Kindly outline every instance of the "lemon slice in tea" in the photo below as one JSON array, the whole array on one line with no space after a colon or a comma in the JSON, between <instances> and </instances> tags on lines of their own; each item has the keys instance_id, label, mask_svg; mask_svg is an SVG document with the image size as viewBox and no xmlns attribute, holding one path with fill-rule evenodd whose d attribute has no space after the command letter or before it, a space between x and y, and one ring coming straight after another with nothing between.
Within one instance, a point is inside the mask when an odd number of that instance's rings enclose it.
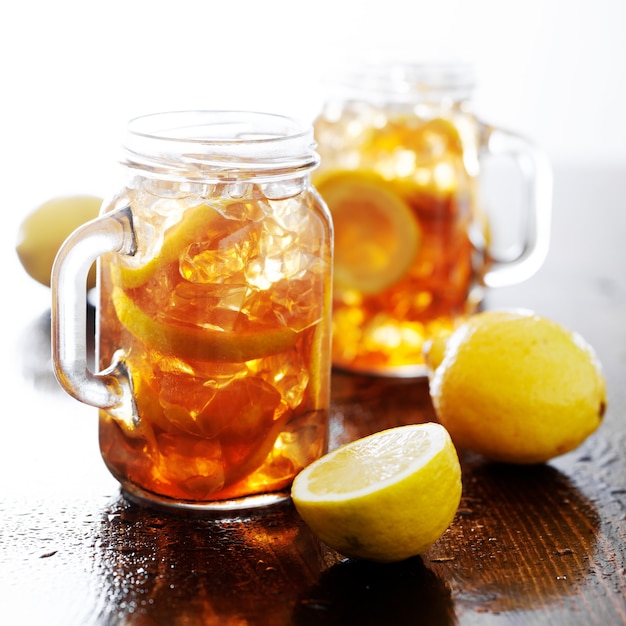
<instances>
[{"instance_id":1,"label":"lemon slice in tea","mask_svg":"<svg viewBox=\"0 0 626 626\"><path fill-rule=\"evenodd\" d=\"M446 429L434 422L388 429L349 443L325 455L304 469L296 478L292 487L292 498L298 512L308 526L323 542L346 556L382 562L398 561L423 553L445 532L455 516L461 497L461 470L455 448Z\"/></svg>"},{"instance_id":2,"label":"lemon slice in tea","mask_svg":"<svg viewBox=\"0 0 626 626\"><path fill-rule=\"evenodd\" d=\"M335 283L340 287L357 290L365 294L377 294L394 284L404 276L410 267L418 251L420 240L420 231L418 223L409 205L397 194L389 183L375 173L350 171L337 171L325 176L316 183L316 187L328 206L333 217L335 233Z\"/></svg>"},{"instance_id":3,"label":"lemon slice in tea","mask_svg":"<svg viewBox=\"0 0 626 626\"><path fill-rule=\"evenodd\" d=\"M118 319L132 334L146 344L164 353L186 358L233 362L243 362L279 353L288 349L296 343L298 334L286 327L250 327L246 329L229 332L198 326L161 322L143 311L122 289L114 288L112 298Z\"/></svg>"},{"instance_id":4,"label":"lemon slice in tea","mask_svg":"<svg viewBox=\"0 0 626 626\"><path fill-rule=\"evenodd\" d=\"M193 243L206 240L214 228L219 215L215 210L204 204L188 209L180 222L170 228L166 234L159 254L153 257L144 265L137 267L120 267L119 273L122 286L127 289L139 287L152 278L160 269L177 260L186 247Z\"/></svg>"}]
</instances>

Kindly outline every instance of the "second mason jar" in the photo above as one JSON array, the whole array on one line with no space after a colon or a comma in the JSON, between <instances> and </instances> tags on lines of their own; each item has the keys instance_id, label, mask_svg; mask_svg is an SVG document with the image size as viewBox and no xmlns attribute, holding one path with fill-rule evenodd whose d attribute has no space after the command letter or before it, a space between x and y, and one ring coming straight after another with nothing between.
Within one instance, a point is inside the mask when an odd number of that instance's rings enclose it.
<instances>
[{"instance_id":1,"label":"second mason jar","mask_svg":"<svg viewBox=\"0 0 626 626\"><path fill-rule=\"evenodd\" d=\"M450 331L479 307L486 287L511 284L529 278L543 262L548 248L551 201L551 168L543 152L518 135L482 122L470 109L474 85L473 67L463 63L414 63L386 59L351 64L329 84L327 100L314 125L321 165L314 175L314 183L331 210L335 229L335 261L333 318L333 362L337 367L382 375L419 376L426 374L422 352L425 340ZM492 217L481 203L481 168L486 156L496 158L511 156L522 183L519 197L509 194L510 205L494 207L504 222L516 223L511 207L520 201L522 217L515 235L517 253L499 258L493 245Z\"/></svg>"},{"instance_id":2,"label":"second mason jar","mask_svg":"<svg viewBox=\"0 0 626 626\"><path fill-rule=\"evenodd\" d=\"M329 403L332 228L328 212L310 183L311 172L318 164L311 128L280 116L247 112L190 111L149 115L130 122L122 159L127 181L120 193L104 206L100 217L74 233L62 247L53 270L53 352L57 377L71 395L100 409L100 449L106 465L130 496L146 502L204 509L231 509L269 503L287 496L294 475L326 451ZM83 339L85 293L78 289L94 257L99 257L96 374L90 373Z\"/></svg>"}]
</instances>

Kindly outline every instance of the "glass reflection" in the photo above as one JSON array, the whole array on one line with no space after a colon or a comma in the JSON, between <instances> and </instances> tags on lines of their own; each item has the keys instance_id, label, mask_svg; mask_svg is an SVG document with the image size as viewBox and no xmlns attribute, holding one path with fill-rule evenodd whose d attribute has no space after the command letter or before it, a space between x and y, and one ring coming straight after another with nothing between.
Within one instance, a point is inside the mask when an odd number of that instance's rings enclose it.
<instances>
[{"instance_id":1,"label":"glass reflection","mask_svg":"<svg viewBox=\"0 0 626 626\"><path fill-rule=\"evenodd\" d=\"M101 590L102 621L108 625L128 626L210 624L288 624L292 607L304 591L317 579L325 561L323 549L305 528L289 503L236 519L209 520L193 514L175 516L129 503L120 497L105 513L102 523L102 532L97 546L95 567Z\"/></svg>"}]
</instances>

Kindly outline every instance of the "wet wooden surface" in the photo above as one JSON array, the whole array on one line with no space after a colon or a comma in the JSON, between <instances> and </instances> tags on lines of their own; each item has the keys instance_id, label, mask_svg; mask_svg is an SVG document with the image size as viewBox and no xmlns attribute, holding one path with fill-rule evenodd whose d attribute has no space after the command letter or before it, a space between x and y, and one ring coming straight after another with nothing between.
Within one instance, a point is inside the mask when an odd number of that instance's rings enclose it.
<instances>
[{"instance_id":1,"label":"wet wooden surface","mask_svg":"<svg viewBox=\"0 0 626 626\"><path fill-rule=\"evenodd\" d=\"M462 452L463 494L460 509L450 528L426 554L398 564L384 566L345 559L318 542L301 522L290 503L241 519L214 521L150 511L126 502L98 457L95 412L61 393L50 371L48 291L27 278L8 249L2 252L12 296L2 324L2 433L0 437L0 623L37 626L249 624L286 625L517 625L610 626L626 624L626 289L626 171L579 171L556 174L553 244L548 260L537 276L522 285L489 294L486 307L526 306L579 331L596 347L607 376L609 405L604 425L581 448L542 466L519 468L492 464ZM332 446L385 427L434 419L425 381L389 380L334 373L331 436Z\"/></svg>"}]
</instances>

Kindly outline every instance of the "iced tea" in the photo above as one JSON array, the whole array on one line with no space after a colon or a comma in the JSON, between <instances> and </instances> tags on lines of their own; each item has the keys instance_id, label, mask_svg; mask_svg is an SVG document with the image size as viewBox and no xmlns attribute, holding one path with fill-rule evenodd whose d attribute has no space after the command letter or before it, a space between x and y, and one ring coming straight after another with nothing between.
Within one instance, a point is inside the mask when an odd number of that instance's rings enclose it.
<instances>
[{"instance_id":1,"label":"iced tea","mask_svg":"<svg viewBox=\"0 0 626 626\"><path fill-rule=\"evenodd\" d=\"M220 501L287 488L296 472L324 453L327 439L331 240L326 210L309 187L292 197L268 197L267 187L252 183L198 185L202 195L166 181L152 181L128 192L139 246L133 257L110 253L102 257L100 276L101 317L99 365L128 371L134 405L133 416L121 419L106 410L100 410L101 453L111 472L131 494L193 502Z\"/></svg>"},{"instance_id":2,"label":"iced tea","mask_svg":"<svg viewBox=\"0 0 626 626\"><path fill-rule=\"evenodd\" d=\"M332 213L335 230L335 269L333 315L333 363L339 367L370 372L411 375L423 373L422 347L426 339L451 329L464 316L473 312L479 301L480 272L486 267L487 223L478 206L476 184L476 140L464 114L452 107L444 118L422 106L423 112L386 109L361 103L344 105L339 114L326 112L316 120L315 131L322 163L313 180Z\"/></svg>"}]
</instances>

